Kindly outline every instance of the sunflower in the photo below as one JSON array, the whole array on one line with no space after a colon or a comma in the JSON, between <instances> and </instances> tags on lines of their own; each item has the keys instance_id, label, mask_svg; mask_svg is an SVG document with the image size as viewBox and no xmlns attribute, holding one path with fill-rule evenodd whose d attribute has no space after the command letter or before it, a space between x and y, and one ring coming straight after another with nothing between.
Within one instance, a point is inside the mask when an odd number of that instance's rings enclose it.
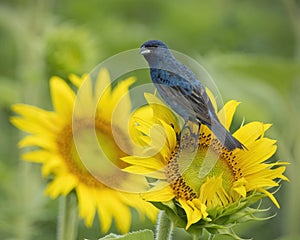
<instances>
[{"instance_id":1,"label":"sunflower","mask_svg":"<svg viewBox=\"0 0 300 240\"><path fill-rule=\"evenodd\" d=\"M233 136L245 145L248 150L236 149L230 152L224 147L207 127L202 124L196 150L194 139L188 131L181 132L176 116L154 95L146 93L145 96L149 104L135 112L131 121L132 134L140 138L139 144L145 147L144 156L126 156L121 159L131 165L123 170L140 174L147 177L152 188L148 193L143 194L144 198L166 212L176 225L184 228L190 232L201 231L205 229L214 234L226 234L238 238L232 230L232 226L236 223L256 219L252 214L264 210L249 207L267 195L279 209L279 204L274 196L269 190L274 187L279 187L279 180L288 180L283 174L286 168L286 162L265 162L275 154L277 148L275 140L265 137L265 133L272 125L259 122L251 122L244 125L234 132ZM217 114L222 123L229 131L234 114L239 103L233 100L226 103L222 109ZM213 105L217 109L215 99L210 95Z\"/></svg>"},{"instance_id":2,"label":"sunflower","mask_svg":"<svg viewBox=\"0 0 300 240\"><path fill-rule=\"evenodd\" d=\"M37 107L23 104L16 104L11 109L20 116L12 117L11 121L18 128L28 133L19 143L19 148L31 147L29 152L23 153L22 158L27 161L41 163L43 176L52 179L44 192L52 198L56 198L61 195L65 196L74 190L78 198L79 214L85 221L86 226L91 226L97 211L103 233L108 231L114 218L117 227L123 233L128 232L131 222L131 208L135 208L141 217L147 215L152 221L156 218L157 210L149 203L142 200L139 195L127 192L118 191L124 182L128 182L129 174L120 174L120 170L128 165L119 160L129 152L134 150L128 139L124 121L130 117L131 105L128 90L135 80L131 77L120 82L112 90L109 72L103 68L96 77L96 81L92 81L91 77L86 75L81 78L75 75L70 75L70 80L77 89L77 94L72 89L63 79L56 77L50 78L50 85L51 95L54 111L47 111ZM102 154L92 154L95 150L88 147L90 139L95 133L97 142L102 149ZM111 161L113 167L102 162L104 158ZM82 143L86 143L83 149L91 154L82 154ZM143 184L144 180L138 176L135 181ZM106 180L106 185L100 182L101 177ZM98 93L93 92L93 82ZM118 111L118 103L123 111ZM76 139L83 139L79 144ZM119 121L111 121L115 118ZM118 143L114 140L118 138ZM93 159L84 159L85 157Z\"/></svg>"}]
</instances>

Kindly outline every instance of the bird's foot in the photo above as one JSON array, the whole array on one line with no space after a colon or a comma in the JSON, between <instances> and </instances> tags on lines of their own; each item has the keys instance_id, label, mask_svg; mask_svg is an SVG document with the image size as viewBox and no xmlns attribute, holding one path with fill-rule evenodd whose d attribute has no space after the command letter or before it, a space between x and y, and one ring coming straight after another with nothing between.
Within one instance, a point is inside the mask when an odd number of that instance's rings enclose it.
<instances>
[{"instance_id":1,"label":"bird's foot","mask_svg":"<svg viewBox=\"0 0 300 240\"><path fill-rule=\"evenodd\" d=\"M193 151L194 153L197 149L198 151L198 145L199 147L198 143L199 135L194 133L193 134L192 132L191 137L193 140L193 147L194 147Z\"/></svg>"},{"instance_id":2,"label":"bird's foot","mask_svg":"<svg viewBox=\"0 0 300 240\"><path fill-rule=\"evenodd\" d=\"M195 152L198 148L198 143L199 135L198 133L194 133L190 127L190 126L185 125L182 129L180 139L180 147L181 149L185 149L189 148L190 150L192 147L192 152Z\"/></svg>"}]
</instances>

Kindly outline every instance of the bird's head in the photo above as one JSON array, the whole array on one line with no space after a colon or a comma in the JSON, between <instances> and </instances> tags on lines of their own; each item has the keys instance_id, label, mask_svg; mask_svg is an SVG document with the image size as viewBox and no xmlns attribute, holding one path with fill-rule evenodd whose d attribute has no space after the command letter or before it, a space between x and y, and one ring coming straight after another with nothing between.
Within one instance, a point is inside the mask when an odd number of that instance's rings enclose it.
<instances>
[{"instance_id":1,"label":"bird's head","mask_svg":"<svg viewBox=\"0 0 300 240\"><path fill-rule=\"evenodd\" d=\"M152 65L162 61L167 57L171 57L172 55L167 46L164 42L157 40L150 40L144 43L143 43L140 49L140 54L142 54L151 66Z\"/></svg>"}]
</instances>

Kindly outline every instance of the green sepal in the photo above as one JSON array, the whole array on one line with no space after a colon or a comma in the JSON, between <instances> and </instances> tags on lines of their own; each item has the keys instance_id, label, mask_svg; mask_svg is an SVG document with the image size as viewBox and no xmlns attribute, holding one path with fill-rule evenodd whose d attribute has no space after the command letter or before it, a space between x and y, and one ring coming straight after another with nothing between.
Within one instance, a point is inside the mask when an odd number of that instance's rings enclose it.
<instances>
[{"instance_id":1,"label":"green sepal","mask_svg":"<svg viewBox=\"0 0 300 240\"><path fill-rule=\"evenodd\" d=\"M240 223L244 223L250 221L262 220L266 220L271 218L274 216L262 217L258 217L254 214L267 212L270 209L260 209L260 204L255 208L250 207L261 200L265 195L257 192L253 192L253 193L245 198L241 198L240 200L225 207L218 207L208 210L209 216L190 226L187 232L193 235L202 236L204 230L205 230L212 234L217 235L226 235L238 240L244 240L240 237L233 231L233 227ZM174 224L174 226L185 229L187 224L187 219L186 214L184 210L176 200L174 200L167 202L152 202L152 204L161 210L165 211L168 216Z\"/></svg>"},{"instance_id":2,"label":"green sepal","mask_svg":"<svg viewBox=\"0 0 300 240\"><path fill-rule=\"evenodd\" d=\"M182 216L186 214L182 208L178 209L178 205L177 207L174 200L167 202L151 202L154 206L161 210L165 211L168 216L173 223L175 227L185 228L186 224L187 224L186 220Z\"/></svg>"}]
</instances>

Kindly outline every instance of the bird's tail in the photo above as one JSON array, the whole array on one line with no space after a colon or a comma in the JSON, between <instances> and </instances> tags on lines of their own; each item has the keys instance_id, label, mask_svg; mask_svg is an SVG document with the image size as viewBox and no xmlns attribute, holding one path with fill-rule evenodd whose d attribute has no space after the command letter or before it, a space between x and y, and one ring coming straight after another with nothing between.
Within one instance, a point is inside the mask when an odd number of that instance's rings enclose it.
<instances>
[{"instance_id":1,"label":"bird's tail","mask_svg":"<svg viewBox=\"0 0 300 240\"><path fill-rule=\"evenodd\" d=\"M232 151L237 148L242 149L248 149L228 131L219 123L212 126L211 125L211 129L216 136L222 144L227 150Z\"/></svg>"},{"instance_id":2,"label":"bird's tail","mask_svg":"<svg viewBox=\"0 0 300 240\"><path fill-rule=\"evenodd\" d=\"M231 151L237 148L242 149L246 149L246 147L238 140L236 138L232 136L230 132L226 131L226 134L224 143L224 147L230 151Z\"/></svg>"}]
</instances>

